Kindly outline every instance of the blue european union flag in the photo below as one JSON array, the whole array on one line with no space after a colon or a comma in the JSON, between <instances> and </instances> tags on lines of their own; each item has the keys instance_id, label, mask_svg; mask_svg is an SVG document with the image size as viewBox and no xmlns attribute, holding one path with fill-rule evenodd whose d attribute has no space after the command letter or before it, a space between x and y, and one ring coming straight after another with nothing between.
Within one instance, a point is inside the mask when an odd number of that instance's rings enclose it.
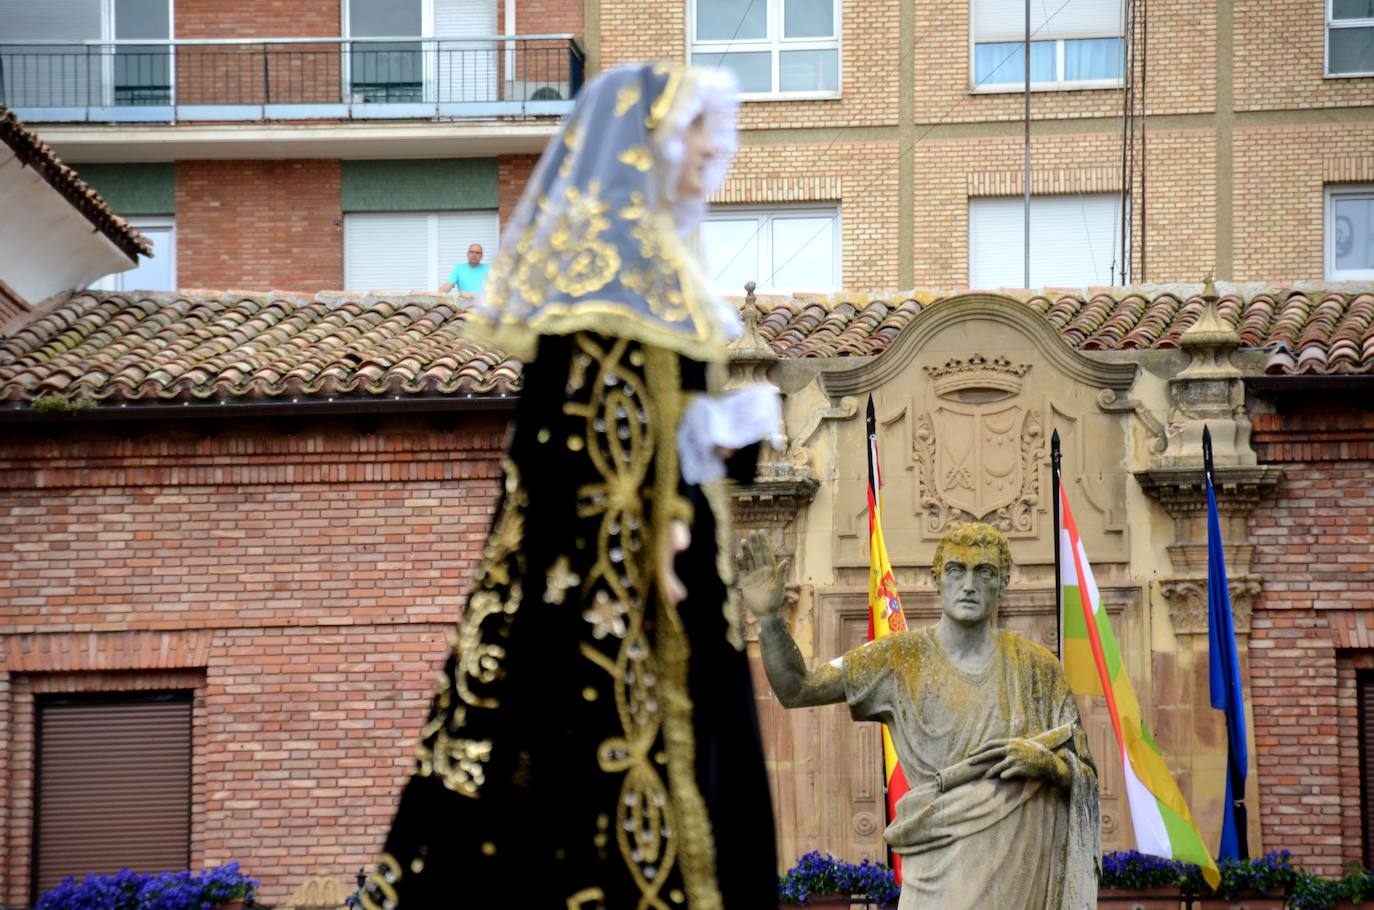
<instances>
[{"instance_id":1,"label":"blue european union flag","mask_svg":"<svg viewBox=\"0 0 1374 910\"><path fill-rule=\"evenodd\" d=\"M1228 734L1228 768L1224 820L1218 858L1248 858L1244 796L1248 761L1244 707L1239 656L1237 650L1216 499L1212 482L1211 467L1208 463L1206 474L1208 505L1208 585L1210 700L1212 707L1225 712Z\"/></svg>"}]
</instances>

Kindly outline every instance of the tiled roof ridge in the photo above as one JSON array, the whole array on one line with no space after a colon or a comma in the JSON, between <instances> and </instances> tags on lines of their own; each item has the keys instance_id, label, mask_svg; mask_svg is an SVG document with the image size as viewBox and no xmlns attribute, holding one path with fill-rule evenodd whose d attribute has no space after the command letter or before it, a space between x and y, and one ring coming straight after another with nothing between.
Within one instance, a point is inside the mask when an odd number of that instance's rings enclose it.
<instances>
[{"instance_id":1,"label":"tiled roof ridge","mask_svg":"<svg viewBox=\"0 0 1374 910\"><path fill-rule=\"evenodd\" d=\"M38 135L26 127L13 111L0 104L0 140L11 148L21 163L31 168L129 257L136 260L138 255L152 256L151 242L114 212L97 192L81 179L75 170L62 162L53 149L41 140Z\"/></svg>"},{"instance_id":2,"label":"tiled roof ridge","mask_svg":"<svg viewBox=\"0 0 1374 910\"><path fill-rule=\"evenodd\" d=\"M80 291L31 314L0 339L0 402L23 403L54 395L68 401L145 401L280 400L304 396L490 395L519 392L522 364L466 339L463 329L467 298L458 295L327 292L224 291L126 292ZM1282 375L1374 375L1374 284L1340 287L1217 287L1219 320L1236 331L1244 348L1269 351L1265 372ZM961 293L926 290L885 294L759 295L757 333L781 358L835 358L880 355L924 308L943 305ZM1085 351L1172 349L1205 308L1201 284L1151 288L1090 289L1092 294L1053 290L1005 294L1043 317L1071 347Z\"/></svg>"},{"instance_id":3,"label":"tiled roof ridge","mask_svg":"<svg viewBox=\"0 0 1374 910\"><path fill-rule=\"evenodd\" d=\"M915 311L960 296L992 295L1019 301L1044 316L1069 344L1082 350L1172 349L1178 347L1179 337L1201 316L1207 286L1203 281L1131 286L1026 289L923 288L907 291L826 294L756 295L764 336L782 356L840 356L877 350L849 350L827 343L835 333L824 327L833 323L835 314L862 304L865 312L886 306L890 318L904 308ZM1266 371L1275 374L1374 374L1374 284L1363 282L1293 282L1282 285L1218 281L1214 285L1220 319L1239 333L1243 347L1273 352Z\"/></svg>"}]
</instances>

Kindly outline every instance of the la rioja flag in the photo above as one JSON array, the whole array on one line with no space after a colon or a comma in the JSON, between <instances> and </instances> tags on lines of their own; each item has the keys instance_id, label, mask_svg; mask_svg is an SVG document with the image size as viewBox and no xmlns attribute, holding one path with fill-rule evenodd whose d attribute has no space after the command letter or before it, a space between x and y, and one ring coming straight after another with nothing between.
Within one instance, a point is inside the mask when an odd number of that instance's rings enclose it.
<instances>
[{"instance_id":1,"label":"la rioja flag","mask_svg":"<svg viewBox=\"0 0 1374 910\"><path fill-rule=\"evenodd\" d=\"M1140 852L1197 864L1213 889L1220 883L1219 871L1203 841L1179 789L1142 718L1141 711L1095 581L1063 487L1057 483L1059 500L1059 575L1062 600L1062 656L1068 682L1075 695L1104 696L1122 765L1137 847Z\"/></svg>"}]
</instances>

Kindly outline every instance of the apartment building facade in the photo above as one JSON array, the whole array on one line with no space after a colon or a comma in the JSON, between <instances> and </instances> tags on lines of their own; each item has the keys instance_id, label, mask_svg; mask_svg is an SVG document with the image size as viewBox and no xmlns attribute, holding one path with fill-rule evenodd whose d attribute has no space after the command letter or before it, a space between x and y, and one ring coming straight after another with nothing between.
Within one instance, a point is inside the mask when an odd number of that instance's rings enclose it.
<instances>
[{"instance_id":1,"label":"apartment building facade","mask_svg":"<svg viewBox=\"0 0 1374 910\"><path fill-rule=\"evenodd\" d=\"M37 6L0 2L0 95L154 242L159 254L133 274L109 279L108 288L436 289L472 241L491 250L535 160L584 78L604 67L650 57L733 69L743 88L743 149L699 241L716 285L733 293L752 279L762 292L1024 286L1070 287L1195 281L1207 274L1237 282L1362 280L1374 276L1374 58L1367 49L1374 13L1362 0L1194 4L1173 0L1032 0L1029 252L1025 255L1025 6L1017 0L754 0L547 0L323 0L221 5L185 0L66 0Z\"/></svg>"},{"instance_id":2,"label":"apartment building facade","mask_svg":"<svg viewBox=\"0 0 1374 910\"><path fill-rule=\"evenodd\" d=\"M585 77L582 6L572 0L447 0L215 3L174 0L66 0L38 5L6 0L0 9L0 100L31 125L155 246L155 255L136 270L103 280L104 289L235 288L435 290L473 242L495 250L502 212L512 208L530 168Z\"/></svg>"},{"instance_id":3,"label":"apartment building facade","mask_svg":"<svg viewBox=\"0 0 1374 910\"><path fill-rule=\"evenodd\" d=\"M1374 8L1355 2L1117 2L1111 0L1031 1L1030 198L1030 287L1065 287L1197 281L1207 274L1239 282L1363 280L1374 275L1368 228L1374 145L1372 117ZM692 0L666 7L650 0L589 3L587 42L593 64L604 66L649 55L732 66L745 88L743 149L703 237L703 252L719 284L731 289L747 276L769 291L1025 286L1023 195L1025 182L1024 5L1016 0L720 3ZM662 25L648 33L637 25L652 18Z\"/></svg>"}]
</instances>

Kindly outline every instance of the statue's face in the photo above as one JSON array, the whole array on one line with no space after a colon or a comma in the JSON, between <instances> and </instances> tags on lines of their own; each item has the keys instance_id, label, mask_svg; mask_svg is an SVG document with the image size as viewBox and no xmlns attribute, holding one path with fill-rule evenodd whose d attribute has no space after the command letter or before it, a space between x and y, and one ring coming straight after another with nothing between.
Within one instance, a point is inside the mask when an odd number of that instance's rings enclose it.
<instances>
[{"instance_id":1,"label":"statue's face","mask_svg":"<svg viewBox=\"0 0 1374 910\"><path fill-rule=\"evenodd\" d=\"M941 591L944 615L957 622L971 624L986 622L996 610L1005 583L998 567L998 556L995 549L982 546L956 546L945 550L945 560L941 569Z\"/></svg>"}]
</instances>

